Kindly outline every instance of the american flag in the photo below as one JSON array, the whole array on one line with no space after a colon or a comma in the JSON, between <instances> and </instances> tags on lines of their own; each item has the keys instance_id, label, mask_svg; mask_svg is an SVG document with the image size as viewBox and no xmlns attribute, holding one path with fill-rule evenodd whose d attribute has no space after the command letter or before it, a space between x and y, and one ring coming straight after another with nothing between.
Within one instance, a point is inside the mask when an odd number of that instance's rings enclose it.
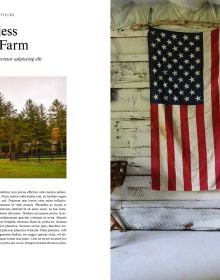
<instances>
[{"instance_id":1,"label":"american flag","mask_svg":"<svg viewBox=\"0 0 220 280\"><path fill-rule=\"evenodd\" d=\"M219 34L219 28L208 32L180 32L151 28L148 34L149 64L150 74L150 99L151 137L151 164L152 190L187 191L200 191L220 189L220 110L219 103L220 99L219 74L219 53L220 49Z\"/></svg>"}]
</instances>

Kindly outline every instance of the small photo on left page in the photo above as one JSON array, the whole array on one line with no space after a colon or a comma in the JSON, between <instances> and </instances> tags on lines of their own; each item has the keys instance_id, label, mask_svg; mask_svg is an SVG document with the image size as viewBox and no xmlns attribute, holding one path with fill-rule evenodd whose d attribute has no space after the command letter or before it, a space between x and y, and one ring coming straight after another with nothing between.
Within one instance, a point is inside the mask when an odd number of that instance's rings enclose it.
<instances>
[{"instance_id":1,"label":"small photo on left page","mask_svg":"<svg viewBox=\"0 0 220 280\"><path fill-rule=\"evenodd\" d=\"M67 131L66 130L66 116L67 112L66 99L66 77L46 77L0 77L0 178L66 178L67 145L66 140Z\"/></svg>"}]
</instances>

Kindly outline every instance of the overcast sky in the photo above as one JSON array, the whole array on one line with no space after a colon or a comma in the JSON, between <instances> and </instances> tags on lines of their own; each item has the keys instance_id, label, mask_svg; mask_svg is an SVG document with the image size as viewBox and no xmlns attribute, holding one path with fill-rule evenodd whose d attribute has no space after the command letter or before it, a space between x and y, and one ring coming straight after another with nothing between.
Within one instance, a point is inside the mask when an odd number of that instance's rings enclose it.
<instances>
[{"instance_id":1,"label":"overcast sky","mask_svg":"<svg viewBox=\"0 0 220 280\"><path fill-rule=\"evenodd\" d=\"M47 109L50 106L54 99L58 99L62 101L62 102L66 104L66 81L65 77L0 77L0 91L4 96L7 101L11 101L19 112L22 109L27 99L31 99L38 104L42 103Z\"/></svg>"}]
</instances>

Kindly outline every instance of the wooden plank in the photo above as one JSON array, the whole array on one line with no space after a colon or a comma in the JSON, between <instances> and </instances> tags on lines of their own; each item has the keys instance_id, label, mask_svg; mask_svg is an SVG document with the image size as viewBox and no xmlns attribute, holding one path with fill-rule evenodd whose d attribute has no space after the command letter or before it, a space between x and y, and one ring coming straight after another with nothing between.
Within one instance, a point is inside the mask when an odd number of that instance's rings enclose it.
<instances>
[{"instance_id":1,"label":"wooden plank","mask_svg":"<svg viewBox=\"0 0 220 280\"><path fill-rule=\"evenodd\" d=\"M220 26L220 23L208 22L210 21L205 22L205 21L201 19L201 10L199 15L196 20L194 20L190 19L189 21L187 20L182 19L174 20L173 19L167 20L168 19L163 20L159 19L153 20L154 22L150 25L153 27L155 27L167 29L176 31L180 31L185 32L183 31L190 32L198 32L209 31ZM202 21L198 23L198 19ZM207 13L207 10L204 12Z\"/></svg>"},{"instance_id":2,"label":"wooden plank","mask_svg":"<svg viewBox=\"0 0 220 280\"><path fill-rule=\"evenodd\" d=\"M149 114L150 108L150 92L148 88L140 89L135 88L133 89L115 89L113 93L112 92L113 98L113 99L111 103L111 111L114 112L144 112Z\"/></svg>"},{"instance_id":3,"label":"wooden plank","mask_svg":"<svg viewBox=\"0 0 220 280\"><path fill-rule=\"evenodd\" d=\"M147 37L135 37L133 38L112 38L111 41L111 53L117 55L129 55L127 54L134 55L138 55L142 54L146 55L148 54Z\"/></svg>"},{"instance_id":4,"label":"wooden plank","mask_svg":"<svg viewBox=\"0 0 220 280\"><path fill-rule=\"evenodd\" d=\"M129 151L123 149L125 148L130 150L128 156L150 156L150 123L149 119L143 120L127 120L121 119L123 120L112 120L111 137L112 156L116 156L116 151L118 156L127 155L123 153ZM147 154L145 153L147 148ZM134 154L135 151L138 154ZM119 154L122 152L123 154Z\"/></svg>"},{"instance_id":5,"label":"wooden plank","mask_svg":"<svg viewBox=\"0 0 220 280\"><path fill-rule=\"evenodd\" d=\"M135 200L141 200L150 201L155 200L153 201L174 200L220 200L220 193L219 191L195 192L181 192L169 191L165 192L161 191L153 191L149 188L145 187L117 187L114 191L111 196L112 200L128 200L126 201Z\"/></svg>"},{"instance_id":6,"label":"wooden plank","mask_svg":"<svg viewBox=\"0 0 220 280\"><path fill-rule=\"evenodd\" d=\"M113 83L112 81L111 86L111 88L116 89L134 89L132 88L138 89L149 88L149 82L134 82L118 83L120 82Z\"/></svg>"},{"instance_id":7,"label":"wooden plank","mask_svg":"<svg viewBox=\"0 0 220 280\"><path fill-rule=\"evenodd\" d=\"M132 133L123 133L119 131L120 132L114 131L112 131L111 134L111 147L114 148L126 147L127 148L131 147L135 147L136 145L134 138L132 137Z\"/></svg>"},{"instance_id":8,"label":"wooden plank","mask_svg":"<svg viewBox=\"0 0 220 280\"><path fill-rule=\"evenodd\" d=\"M145 75L149 73L148 68L149 68L148 64L149 66L148 62L144 61L145 62L135 61L131 61L117 62L117 61L111 63L111 69L112 75L121 74L128 75L128 77L130 78L129 81L132 81L132 79L129 75L134 74L145 74Z\"/></svg>"},{"instance_id":9,"label":"wooden plank","mask_svg":"<svg viewBox=\"0 0 220 280\"><path fill-rule=\"evenodd\" d=\"M211 29L219 27L220 23L216 22L213 22L213 15L211 15L214 12L212 7L210 11L204 10L206 14L209 14L212 16L208 18L201 18L202 13L200 10L194 19L191 16L184 19L183 17L172 19L165 18L161 19L161 14L156 16L156 17L151 19L151 26L154 27L180 31L180 30L188 32L196 32L209 31ZM140 24L135 22L135 18L130 24L119 26L112 26L111 37L132 37L147 36L148 30L145 30L149 27L147 22ZM162 12L163 16L166 14L166 11ZM172 12L168 11L168 14ZM214 14L217 12L215 10ZM172 13L173 15L173 10Z\"/></svg>"},{"instance_id":10,"label":"wooden plank","mask_svg":"<svg viewBox=\"0 0 220 280\"><path fill-rule=\"evenodd\" d=\"M112 119L111 132L111 143L112 147L134 147L139 148L150 147L150 122L149 118L143 119L139 119L133 118L135 119Z\"/></svg>"},{"instance_id":11,"label":"wooden plank","mask_svg":"<svg viewBox=\"0 0 220 280\"><path fill-rule=\"evenodd\" d=\"M149 65L148 67L148 62L114 62L112 63L111 64L111 80L113 84L118 83L124 83L143 82L149 82L149 75L148 71Z\"/></svg>"},{"instance_id":12,"label":"wooden plank","mask_svg":"<svg viewBox=\"0 0 220 280\"><path fill-rule=\"evenodd\" d=\"M133 148L131 147L138 148L143 148L150 147L150 128L148 133L141 131L123 131L121 130L117 131L116 129L112 129L111 136L111 144L112 148Z\"/></svg>"},{"instance_id":13,"label":"wooden plank","mask_svg":"<svg viewBox=\"0 0 220 280\"><path fill-rule=\"evenodd\" d=\"M115 54L112 54L111 57L111 61L114 62L140 62L144 61L142 62L147 62L149 59L147 54L131 55L133 54L129 55L131 54L126 55L122 54L123 55L117 54L119 55Z\"/></svg>"},{"instance_id":14,"label":"wooden plank","mask_svg":"<svg viewBox=\"0 0 220 280\"><path fill-rule=\"evenodd\" d=\"M219 24L209 24L196 22L192 23L193 22L187 22L179 24L174 22L173 22L170 24L164 22L160 25L156 27L159 28L169 30L187 32L207 32L212 30L214 26L219 26Z\"/></svg>"},{"instance_id":15,"label":"wooden plank","mask_svg":"<svg viewBox=\"0 0 220 280\"><path fill-rule=\"evenodd\" d=\"M145 176L146 175L150 175L150 157L131 157L125 156L123 157L112 157L112 160L126 160L128 161L127 174L128 175L141 175Z\"/></svg>"},{"instance_id":16,"label":"wooden plank","mask_svg":"<svg viewBox=\"0 0 220 280\"><path fill-rule=\"evenodd\" d=\"M129 30L122 29L118 29L120 30L112 30L111 33L111 38L119 38L136 37L146 37L148 33L148 29L146 30L135 30L127 29Z\"/></svg>"},{"instance_id":17,"label":"wooden plank","mask_svg":"<svg viewBox=\"0 0 220 280\"><path fill-rule=\"evenodd\" d=\"M112 209L131 208L167 208L196 209L203 208L220 209L220 200L216 200L198 201L183 201L179 200L181 201L123 201L116 203L116 201L112 201ZM118 206L116 208L115 204L116 205Z\"/></svg>"},{"instance_id":18,"label":"wooden plank","mask_svg":"<svg viewBox=\"0 0 220 280\"><path fill-rule=\"evenodd\" d=\"M130 120L148 120L149 118L149 112L111 112L111 119L114 120L114 119L119 120L125 120L123 119Z\"/></svg>"},{"instance_id":19,"label":"wooden plank","mask_svg":"<svg viewBox=\"0 0 220 280\"><path fill-rule=\"evenodd\" d=\"M124 132L118 131L120 132L115 132L111 133L111 144L112 148L145 148L150 147L150 140L148 134L146 136L146 133L142 132Z\"/></svg>"},{"instance_id":20,"label":"wooden plank","mask_svg":"<svg viewBox=\"0 0 220 280\"><path fill-rule=\"evenodd\" d=\"M145 120L139 120L133 119L127 120L123 119L121 120L117 120L113 119L111 124L112 128L120 130L131 131L141 131L147 133L149 133L150 125L150 120L149 118Z\"/></svg>"},{"instance_id":21,"label":"wooden plank","mask_svg":"<svg viewBox=\"0 0 220 280\"><path fill-rule=\"evenodd\" d=\"M122 223L124 224L127 229L146 230L197 230L220 230L220 209L197 209L163 208L123 208L119 210L112 210L115 216L119 218Z\"/></svg>"},{"instance_id":22,"label":"wooden plank","mask_svg":"<svg viewBox=\"0 0 220 280\"><path fill-rule=\"evenodd\" d=\"M133 157L142 157L146 156L146 157L150 155L150 151L149 147L140 148L132 147L130 148L113 148L111 149L111 153L112 157L126 156Z\"/></svg>"},{"instance_id":23,"label":"wooden plank","mask_svg":"<svg viewBox=\"0 0 220 280\"><path fill-rule=\"evenodd\" d=\"M210 24L200 23L191 23L185 22L185 26L183 25L179 25L176 23L172 22L172 24L165 24L163 21L163 24L156 27L163 29L167 29L184 32L185 31L189 32L191 30L193 32L200 32L209 31L214 27L219 26L219 24L217 23ZM149 29L143 29L140 27L141 29L131 30L133 29L125 29L111 30L111 38L120 38L139 37L147 37ZM181 24L183 24L182 21Z\"/></svg>"}]
</instances>

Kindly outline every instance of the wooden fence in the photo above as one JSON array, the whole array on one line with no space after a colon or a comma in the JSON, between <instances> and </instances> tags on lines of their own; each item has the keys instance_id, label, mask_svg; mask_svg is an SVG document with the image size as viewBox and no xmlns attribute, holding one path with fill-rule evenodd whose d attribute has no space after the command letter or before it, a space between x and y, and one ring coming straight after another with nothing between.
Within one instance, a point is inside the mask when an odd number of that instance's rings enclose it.
<instances>
[{"instance_id":1,"label":"wooden fence","mask_svg":"<svg viewBox=\"0 0 220 280\"><path fill-rule=\"evenodd\" d=\"M66 160L66 152L61 152L57 153L49 152L50 153L46 152L48 153L39 153L35 154L27 153L12 153L9 155L10 161L16 160L19 161L36 161L40 162L43 160L49 160L53 162L53 161L58 160Z\"/></svg>"}]
</instances>

